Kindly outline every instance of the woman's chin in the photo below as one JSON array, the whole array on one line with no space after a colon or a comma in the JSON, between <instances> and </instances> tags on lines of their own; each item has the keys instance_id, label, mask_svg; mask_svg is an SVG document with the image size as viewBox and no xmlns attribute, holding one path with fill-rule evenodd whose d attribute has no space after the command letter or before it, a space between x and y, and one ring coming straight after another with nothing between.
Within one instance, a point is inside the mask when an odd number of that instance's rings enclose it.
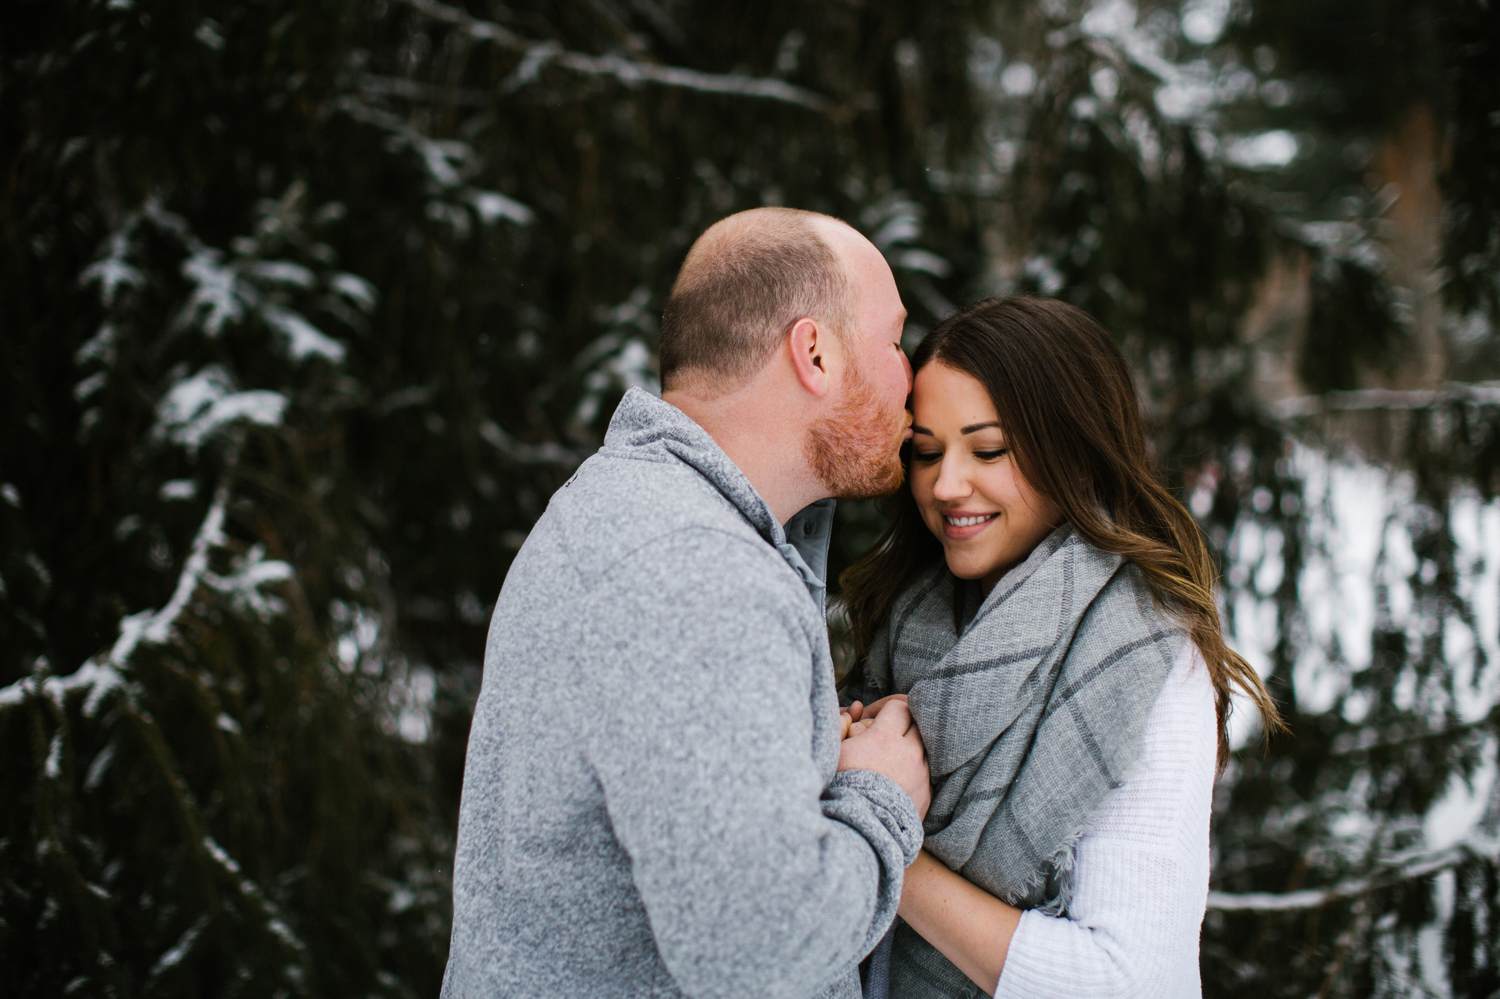
<instances>
[{"instance_id":1,"label":"woman's chin","mask_svg":"<svg viewBox=\"0 0 1500 999\"><path fill-rule=\"evenodd\" d=\"M968 581L980 580L991 572L992 566L980 563L971 559L958 559L948 558L947 564L950 571L956 578Z\"/></svg>"}]
</instances>

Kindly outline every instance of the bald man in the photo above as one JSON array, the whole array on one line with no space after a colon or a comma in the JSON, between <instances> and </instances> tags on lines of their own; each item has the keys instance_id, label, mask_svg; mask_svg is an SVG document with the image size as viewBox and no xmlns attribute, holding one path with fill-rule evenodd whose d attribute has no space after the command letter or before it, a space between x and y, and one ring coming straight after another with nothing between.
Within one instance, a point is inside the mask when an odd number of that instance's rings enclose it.
<instances>
[{"instance_id":1,"label":"bald man","mask_svg":"<svg viewBox=\"0 0 1500 999\"><path fill-rule=\"evenodd\" d=\"M859 996L858 964L894 919L904 870L919 851L929 790L925 756L904 704L882 711L872 726L843 742L823 610L833 498L881 495L899 486L910 369L899 345L905 313L882 254L854 230L832 218L788 209L758 209L721 220L694 243L674 286L661 323L662 399L633 388L615 413L603 446L555 496L515 559L494 611L466 763L454 876L454 928L442 996L457 997L842 997Z\"/></svg>"}]
</instances>

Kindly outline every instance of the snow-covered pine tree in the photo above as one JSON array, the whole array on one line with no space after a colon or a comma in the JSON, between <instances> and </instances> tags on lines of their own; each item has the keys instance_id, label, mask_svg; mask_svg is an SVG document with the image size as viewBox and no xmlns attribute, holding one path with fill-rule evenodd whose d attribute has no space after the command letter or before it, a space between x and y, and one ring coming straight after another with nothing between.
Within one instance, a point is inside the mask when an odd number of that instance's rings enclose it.
<instances>
[{"instance_id":1,"label":"snow-covered pine tree","mask_svg":"<svg viewBox=\"0 0 1500 999\"><path fill-rule=\"evenodd\" d=\"M1494 198L1500 91L1493 65L1500 52L1500 7L1488 2L1301 5L1266 1L1235 7L1219 45L1205 38L1207 56L1244 71L1220 110L1232 133L1227 147L1290 231L1325 251L1325 261L1282 253L1273 270L1305 274L1306 303L1265 310L1260 350L1294 353L1258 380L1273 424L1291 443L1281 466L1291 475L1241 502L1228 544L1232 601L1242 633L1274 667L1293 727L1264 760L1243 753L1225 787L1217 822L1216 886L1220 895L1205 936L1206 979L1225 995L1490 995L1500 988L1497 875L1500 828L1495 672L1500 544L1500 392L1492 381L1500 372L1496 295L1500 218ZM1386 309L1348 308L1339 300L1364 285Z\"/></svg>"},{"instance_id":2,"label":"snow-covered pine tree","mask_svg":"<svg viewBox=\"0 0 1500 999\"><path fill-rule=\"evenodd\" d=\"M1368 6L1372 40L1411 34L1375 60L1327 66L1334 29L1297 4L1101 2L822 5L654 0L220 4L22 0L0 15L4 341L0 477L0 794L21 805L0 818L0 963L23 994L434 992L446 944L446 863L487 608L545 499L593 447L622 389L650 382L656 316L687 242L721 214L763 203L794 203L851 219L888 254L919 336L960 300L1017 289L1064 296L1098 314L1136 362L1165 465L1223 552L1232 622L1292 712L1293 732L1263 755L1250 734L1223 786L1204 967L1210 995L1492 992L1496 861L1482 834L1433 845L1430 815L1491 781L1494 747L1496 401L1491 387L1443 383L1493 377L1496 272L1494 2ZM1343 116L1325 95L1369 86L1412 60L1432 86L1431 131L1453 141L1442 177L1449 298L1414 298L1399 201L1362 181L1393 119ZM1325 619L1348 580L1350 487L1380 498L1368 612L1333 629ZM1463 332L1463 355L1412 382L1413 309ZM840 563L869 542L880 512L867 503L842 510Z\"/></svg>"},{"instance_id":3,"label":"snow-covered pine tree","mask_svg":"<svg viewBox=\"0 0 1500 999\"><path fill-rule=\"evenodd\" d=\"M381 295L340 257L348 209L324 181L371 152L399 178L403 168L375 133L325 147L351 51L369 31L359 4L152 5L116 3L13 4L4 15L3 306L5 377L0 496L0 740L5 766L0 829L0 964L8 995L432 994L444 951L451 822L435 799L431 753L398 735L412 671L390 635L392 584L343 445L349 415L366 404L349 357ZM376 205L399 218L422 219L424 191L395 182Z\"/></svg>"}]
</instances>

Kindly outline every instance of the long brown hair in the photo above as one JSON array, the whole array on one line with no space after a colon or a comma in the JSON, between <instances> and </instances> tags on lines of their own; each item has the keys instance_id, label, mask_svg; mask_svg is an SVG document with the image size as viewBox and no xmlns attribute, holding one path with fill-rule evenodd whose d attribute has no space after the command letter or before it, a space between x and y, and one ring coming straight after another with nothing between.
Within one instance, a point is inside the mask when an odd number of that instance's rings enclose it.
<instances>
[{"instance_id":1,"label":"long brown hair","mask_svg":"<svg viewBox=\"0 0 1500 999\"><path fill-rule=\"evenodd\" d=\"M975 377L988 391L1015 461L1029 484L1058 507L1064 520L1091 546L1129 559L1142 572L1159 607L1183 626L1205 659L1217 698L1219 766L1228 761L1227 721L1232 687L1237 687L1256 704L1268 733L1285 727L1257 672L1225 643L1214 595L1216 570L1197 522L1163 484L1148 446L1138 400L1125 359L1109 334L1085 312L1060 301L1019 296L978 301L945 320L922 341L910 360L914 372L935 361ZM909 488L895 495L891 522L874 547L841 575L841 604L849 622L855 652L845 684L858 680L875 634L897 597L943 556L942 547L923 522Z\"/></svg>"}]
</instances>

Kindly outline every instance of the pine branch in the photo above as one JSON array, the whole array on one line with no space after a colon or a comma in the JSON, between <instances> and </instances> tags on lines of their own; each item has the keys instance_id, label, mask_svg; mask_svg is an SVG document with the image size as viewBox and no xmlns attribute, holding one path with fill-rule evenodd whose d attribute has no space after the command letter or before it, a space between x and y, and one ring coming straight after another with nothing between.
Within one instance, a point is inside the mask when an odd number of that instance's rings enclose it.
<instances>
[{"instance_id":1,"label":"pine branch","mask_svg":"<svg viewBox=\"0 0 1500 999\"><path fill-rule=\"evenodd\" d=\"M493 95L485 90L434 85L411 79L373 74L363 74L358 81L359 89L367 94L379 96L389 96L431 104L465 106L486 106L492 101Z\"/></svg>"},{"instance_id":2,"label":"pine branch","mask_svg":"<svg viewBox=\"0 0 1500 999\"><path fill-rule=\"evenodd\" d=\"M411 150L421 159L429 180L435 190L448 193L469 204L485 225L504 217L518 225L529 225L535 218L535 212L529 207L501 193L468 185L466 181L476 170L476 159L472 149L464 143L433 139L398 116L366 104L348 94L335 102L334 107L348 114L356 120L380 129Z\"/></svg>"},{"instance_id":3,"label":"pine branch","mask_svg":"<svg viewBox=\"0 0 1500 999\"><path fill-rule=\"evenodd\" d=\"M1436 390L1402 390L1370 389L1331 392L1321 395L1301 396L1281 400L1271 407L1273 416L1279 420L1292 420L1315 415L1339 412L1395 411L1415 411L1431 409L1448 404L1465 402L1483 405L1500 405L1500 383L1489 382L1472 384L1450 383Z\"/></svg>"},{"instance_id":4,"label":"pine branch","mask_svg":"<svg viewBox=\"0 0 1500 999\"><path fill-rule=\"evenodd\" d=\"M614 56L594 56L566 50L553 42L539 42L524 38L496 23L475 18L466 12L435 0L402 0L409 6L433 19L459 27L474 39L490 42L522 54L522 62L502 87L502 91L514 90L532 81L544 66L553 65L581 75L613 78L629 86L649 83L706 93L772 100L804 107L823 114L829 113L833 106L828 99L812 91L776 79L733 74L719 74L642 62Z\"/></svg>"},{"instance_id":5,"label":"pine branch","mask_svg":"<svg viewBox=\"0 0 1500 999\"><path fill-rule=\"evenodd\" d=\"M1332 757L1385 750L1444 739L1452 739L1489 729L1500 731L1500 704L1478 719L1438 729L1403 730L1397 726L1389 726L1383 729L1363 729L1336 737L1330 745L1329 752Z\"/></svg>"},{"instance_id":6,"label":"pine branch","mask_svg":"<svg viewBox=\"0 0 1500 999\"><path fill-rule=\"evenodd\" d=\"M161 609L141 611L126 617L120 622L120 633L110 650L88 660L77 671L65 676L29 676L0 689L0 710L20 705L32 696L44 696L61 706L69 695L87 692L84 715L92 717L106 695L117 688L131 695L132 686L123 673L130 659L141 646L161 646L169 641L179 620L198 588L209 580L209 552L224 541L223 524L229 496L227 470L217 488L207 513L195 536L171 597ZM232 469L237 448L232 447L227 466Z\"/></svg>"},{"instance_id":7,"label":"pine branch","mask_svg":"<svg viewBox=\"0 0 1500 999\"><path fill-rule=\"evenodd\" d=\"M485 420L480 427L480 436L506 458L519 464L555 465L575 469L588 455L554 442L528 444L518 441L491 420Z\"/></svg>"},{"instance_id":8,"label":"pine branch","mask_svg":"<svg viewBox=\"0 0 1500 999\"><path fill-rule=\"evenodd\" d=\"M1208 910L1227 912L1292 912L1316 909L1337 901L1359 897L1369 892L1434 874L1476 859L1493 864L1500 861L1500 840L1477 832L1464 841L1440 850L1409 851L1392 856L1379 865L1377 870L1365 876L1346 880L1324 888L1279 893L1269 892L1238 893L1210 892L1207 905Z\"/></svg>"},{"instance_id":9,"label":"pine branch","mask_svg":"<svg viewBox=\"0 0 1500 999\"><path fill-rule=\"evenodd\" d=\"M240 865L210 836L205 835L200 844L242 898L256 910L270 934L301 964L305 964L308 957L307 947L289 926L276 904L268 898L260 886L244 874ZM306 979L305 968L290 966L285 970L296 973L297 978Z\"/></svg>"},{"instance_id":10,"label":"pine branch","mask_svg":"<svg viewBox=\"0 0 1500 999\"><path fill-rule=\"evenodd\" d=\"M68 695L87 694L82 713L91 718L107 695L117 689L125 694L122 714L145 747L169 793L179 825L190 845L210 911L197 919L153 965L146 978L153 984L187 958L208 924L226 909L213 885L221 884L259 919L259 926L284 951L280 969L284 980L298 993L305 993L312 967L309 948L291 928L280 908L207 831L203 811L188 784L155 716L141 704L137 684L127 677L131 660L140 649L169 644L179 633L181 623L200 589L233 590L240 580L217 576L210 567L211 552L227 543L224 527L241 440L232 438L218 486L192 542L169 599L159 609L142 611L122 619L119 636L109 650L92 658L70 676L49 677L44 660L32 676L0 690L0 710L40 700L59 715L59 726L49 745L42 768L44 777L55 782L61 775L68 729L61 717ZM56 818L49 816L42 842L79 884L107 899L107 892L89 885L77 872L76 849L65 848ZM282 576L275 573L265 576L267 582Z\"/></svg>"}]
</instances>

